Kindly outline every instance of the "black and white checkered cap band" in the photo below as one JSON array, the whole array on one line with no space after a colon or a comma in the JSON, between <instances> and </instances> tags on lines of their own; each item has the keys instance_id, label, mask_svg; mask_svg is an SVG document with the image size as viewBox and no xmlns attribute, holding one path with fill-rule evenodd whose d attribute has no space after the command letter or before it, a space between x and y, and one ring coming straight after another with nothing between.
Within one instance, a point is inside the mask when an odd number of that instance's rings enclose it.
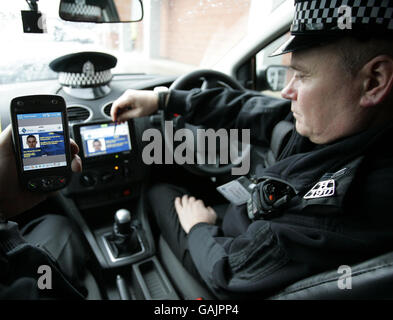
<instances>
[{"instance_id":1,"label":"black and white checkered cap band","mask_svg":"<svg viewBox=\"0 0 393 320\"><path fill-rule=\"evenodd\" d=\"M100 72L96 72L93 74L76 73L72 73L60 72L59 75L59 81L61 85L72 87L80 87L78 88L87 87L94 87L106 84L110 82L112 78L112 74L110 70L105 70Z\"/></svg>"},{"instance_id":2,"label":"black and white checkered cap band","mask_svg":"<svg viewBox=\"0 0 393 320\"><path fill-rule=\"evenodd\" d=\"M330 31L339 30L338 26L339 18L344 16L344 8L340 12L340 7L346 6L351 8L351 23L355 26L367 26L378 27L385 30L393 31L393 9L392 0L314 0L298 2L295 5L295 14L291 30L292 34L296 35L311 31Z\"/></svg>"},{"instance_id":3,"label":"black and white checkered cap band","mask_svg":"<svg viewBox=\"0 0 393 320\"><path fill-rule=\"evenodd\" d=\"M74 16L81 16L96 17L100 18L102 14L101 9L99 6L88 5L84 4L74 3L70 3L62 2L61 5L61 10L63 13L67 13Z\"/></svg>"}]
</instances>

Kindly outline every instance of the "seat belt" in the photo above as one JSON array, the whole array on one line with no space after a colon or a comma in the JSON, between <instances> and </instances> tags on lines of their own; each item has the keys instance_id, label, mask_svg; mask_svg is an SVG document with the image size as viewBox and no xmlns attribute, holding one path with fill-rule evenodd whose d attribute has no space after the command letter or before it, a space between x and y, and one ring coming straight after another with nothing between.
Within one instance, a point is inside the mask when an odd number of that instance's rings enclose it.
<instances>
[{"instance_id":1,"label":"seat belt","mask_svg":"<svg viewBox=\"0 0 393 320\"><path fill-rule=\"evenodd\" d=\"M291 133L295 125L291 121L282 120L276 124L272 131L272 135L269 152L268 150L267 155L265 162L265 167L269 167L276 162L279 155L282 151L285 145L288 141Z\"/></svg>"}]
</instances>

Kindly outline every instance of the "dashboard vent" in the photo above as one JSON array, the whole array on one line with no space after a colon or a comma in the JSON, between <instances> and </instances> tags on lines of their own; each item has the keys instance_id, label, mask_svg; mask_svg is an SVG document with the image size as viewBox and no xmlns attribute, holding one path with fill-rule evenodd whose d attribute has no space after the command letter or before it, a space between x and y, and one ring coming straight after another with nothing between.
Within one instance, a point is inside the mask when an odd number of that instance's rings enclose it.
<instances>
[{"instance_id":1,"label":"dashboard vent","mask_svg":"<svg viewBox=\"0 0 393 320\"><path fill-rule=\"evenodd\" d=\"M103 109L104 114L109 117L111 116L110 113L112 105L112 103L110 103L106 105L105 106Z\"/></svg>"},{"instance_id":2,"label":"dashboard vent","mask_svg":"<svg viewBox=\"0 0 393 320\"><path fill-rule=\"evenodd\" d=\"M67 112L68 120L70 123L82 122L88 120L91 114L90 110L86 107L82 106L71 106L67 108Z\"/></svg>"}]
</instances>

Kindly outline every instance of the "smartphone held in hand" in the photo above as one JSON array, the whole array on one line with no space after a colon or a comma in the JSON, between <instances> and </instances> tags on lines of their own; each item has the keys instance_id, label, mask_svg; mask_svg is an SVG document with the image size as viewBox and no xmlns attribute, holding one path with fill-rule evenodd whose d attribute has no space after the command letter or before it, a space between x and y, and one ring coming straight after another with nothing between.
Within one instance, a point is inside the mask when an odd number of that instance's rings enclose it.
<instances>
[{"instance_id":1,"label":"smartphone held in hand","mask_svg":"<svg viewBox=\"0 0 393 320\"><path fill-rule=\"evenodd\" d=\"M17 163L19 178L23 187L31 191L48 192L57 190L66 186L70 179L71 171L71 156L70 143L67 114L65 101L61 96L53 95L32 95L14 98L11 102L11 110L13 141Z\"/></svg>"}]
</instances>

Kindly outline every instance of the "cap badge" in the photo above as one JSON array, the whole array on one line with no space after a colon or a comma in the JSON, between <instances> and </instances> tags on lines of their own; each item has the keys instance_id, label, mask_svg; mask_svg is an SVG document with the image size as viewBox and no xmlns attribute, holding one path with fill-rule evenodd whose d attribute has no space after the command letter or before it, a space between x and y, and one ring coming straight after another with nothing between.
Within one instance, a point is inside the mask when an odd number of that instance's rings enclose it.
<instances>
[{"instance_id":1,"label":"cap badge","mask_svg":"<svg viewBox=\"0 0 393 320\"><path fill-rule=\"evenodd\" d=\"M93 63L89 61L88 61L84 63L82 71L86 76L93 76L95 72L95 69Z\"/></svg>"}]
</instances>

